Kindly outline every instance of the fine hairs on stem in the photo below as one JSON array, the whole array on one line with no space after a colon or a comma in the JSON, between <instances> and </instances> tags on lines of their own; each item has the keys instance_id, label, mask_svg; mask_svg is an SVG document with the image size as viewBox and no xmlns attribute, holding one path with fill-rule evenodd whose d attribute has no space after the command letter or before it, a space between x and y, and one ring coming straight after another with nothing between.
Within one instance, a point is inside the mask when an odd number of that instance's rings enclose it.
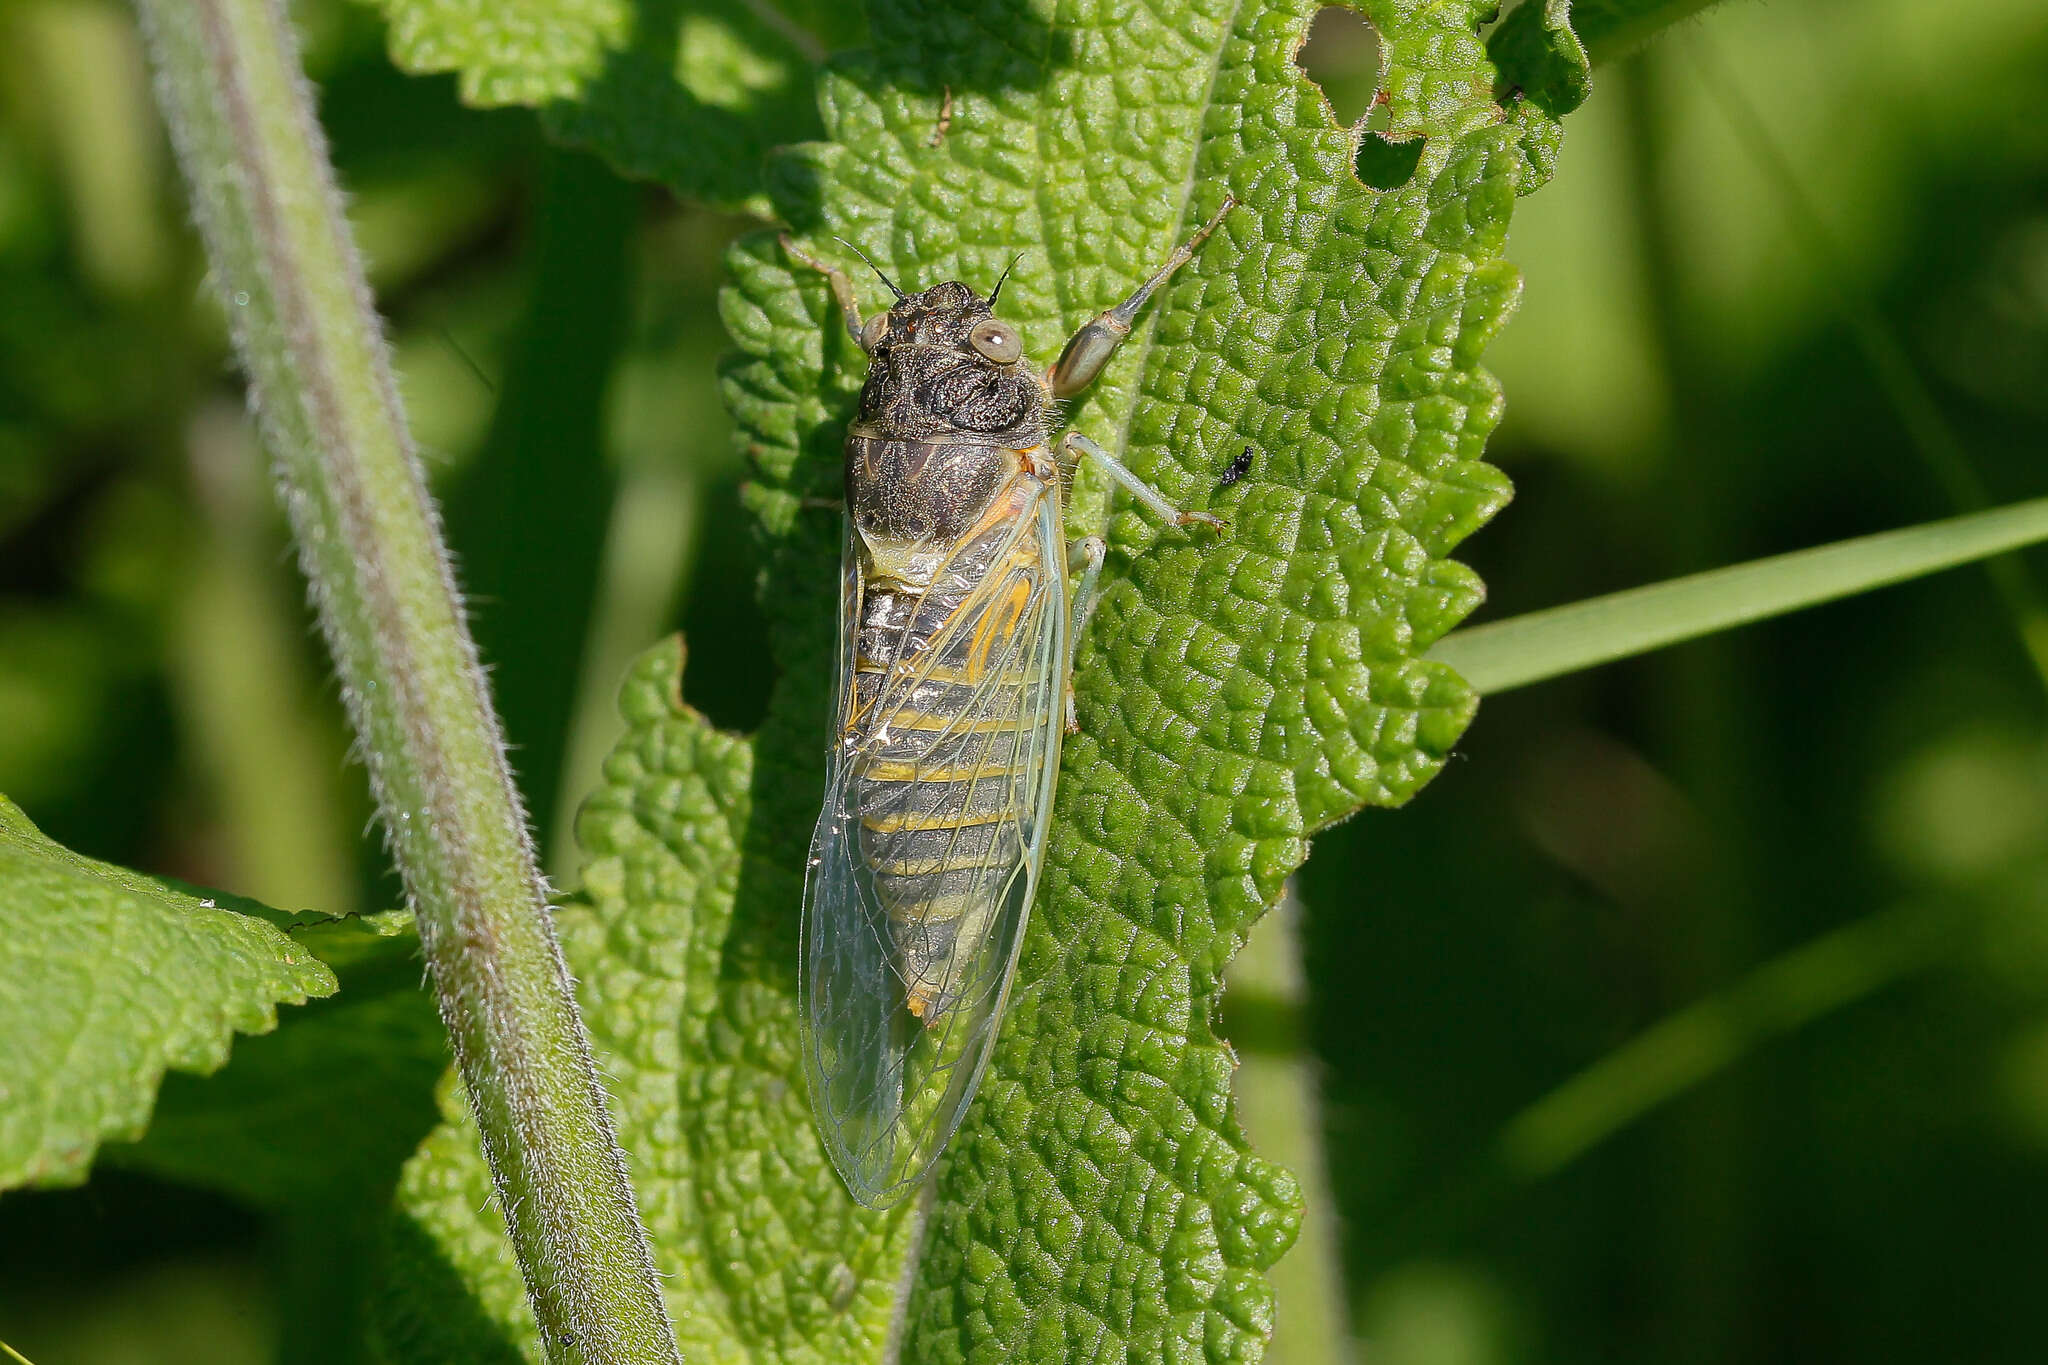
<instances>
[{"instance_id":1,"label":"fine hairs on stem","mask_svg":"<svg viewBox=\"0 0 2048 1365\"><path fill-rule=\"evenodd\" d=\"M288 20L280 0L141 0L139 7L165 113L242 365L389 838L416 915L441 1016L446 1023L544 1344L551 1361L659 1365L679 1360L646 1240L558 946L522 809L411 437L398 404L386 348L345 219Z\"/></svg>"}]
</instances>

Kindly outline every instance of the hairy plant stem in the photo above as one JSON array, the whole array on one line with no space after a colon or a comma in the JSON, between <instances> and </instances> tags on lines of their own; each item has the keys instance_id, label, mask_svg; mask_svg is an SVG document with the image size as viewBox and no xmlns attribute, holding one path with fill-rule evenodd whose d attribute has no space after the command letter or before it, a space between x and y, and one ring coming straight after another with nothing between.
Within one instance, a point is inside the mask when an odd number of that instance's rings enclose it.
<instances>
[{"instance_id":1,"label":"hairy plant stem","mask_svg":"<svg viewBox=\"0 0 2048 1365\"><path fill-rule=\"evenodd\" d=\"M556 939L522 810L337 191L287 18L279 0L138 0L166 115L253 399L389 835L416 912L426 957L549 1358L558 1362L674 1362L680 1359Z\"/></svg>"}]
</instances>

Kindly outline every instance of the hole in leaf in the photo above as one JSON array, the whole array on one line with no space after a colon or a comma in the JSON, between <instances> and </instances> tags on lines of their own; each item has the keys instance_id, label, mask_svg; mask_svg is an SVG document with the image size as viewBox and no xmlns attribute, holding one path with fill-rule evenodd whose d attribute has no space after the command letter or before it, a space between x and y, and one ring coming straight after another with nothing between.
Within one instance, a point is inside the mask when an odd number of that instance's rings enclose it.
<instances>
[{"instance_id":1,"label":"hole in leaf","mask_svg":"<svg viewBox=\"0 0 2048 1365\"><path fill-rule=\"evenodd\" d=\"M1423 137L1417 136L1396 143L1377 133L1368 133L1361 139L1356 158L1356 170L1360 180L1371 188L1386 190L1406 184L1414 175L1423 146Z\"/></svg>"},{"instance_id":2,"label":"hole in leaf","mask_svg":"<svg viewBox=\"0 0 2048 1365\"><path fill-rule=\"evenodd\" d=\"M1342 126L1354 126L1371 111L1377 97L1383 66L1380 38L1371 23L1353 9L1332 5L1318 10L1309 28L1307 38L1294 59L1304 74L1320 88L1335 120Z\"/></svg>"}]
</instances>

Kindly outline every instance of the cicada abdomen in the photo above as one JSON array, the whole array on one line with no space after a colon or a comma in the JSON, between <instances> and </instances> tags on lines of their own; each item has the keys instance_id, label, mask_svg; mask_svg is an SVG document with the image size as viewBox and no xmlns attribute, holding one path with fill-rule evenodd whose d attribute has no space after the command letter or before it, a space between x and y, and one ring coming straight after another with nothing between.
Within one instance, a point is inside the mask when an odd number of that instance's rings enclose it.
<instances>
[{"instance_id":1,"label":"cicada abdomen","mask_svg":"<svg viewBox=\"0 0 2048 1365\"><path fill-rule=\"evenodd\" d=\"M958 1125L988 1063L1043 858L1064 723L1074 619L1061 514L1061 466L1046 447L1052 403L1089 383L1127 333L1136 310L1221 219L1221 213L1138 292L1082 329L1048 371L1024 362L1018 334L992 315L1001 282L986 300L954 281L908 296L887 281L898 303L863 326L849 279L825 266L855 339L870 359L858 417L846 441L847 512L835 740L806 879L802 975L804 1067L825 1147L856 1198L875 1208L895 1203L926 1175ZM1152 509L1180 524L1219 520L1177 510L1085 438L1070 435L1063 449L1091 454ZM1101 542L1090 543L1084 583L1101 563Z\"/></svg>"},{"instance_id":2,"label":"cicada abdomen","mask_svg":"<svg viewBox=\"0 0 2048 1365\"><path fill-rule=\"evenodd\" d=\"M937 1022L989 989L996 972L979 970L983 947L1016 886L1029 890L1045 816L1039 796L1058 751L1057 690L1064 635L1063 550L1047 533L1057 527L1058 498L1048 461L1025 462L1028 452L856 438L850 445L857 532L874 577L862 595L853 664L854 685L842 743L849 756L847 778L861 863L872 878L910 1015ZM888 517L873 491L916 480L887 468L942 462L968 475L961 510L983 509L923 586L889 576L890 558L931 540L892 544L878 528ZM982 469L1002 480L991 499L978 486Z\"/></svg>"},{"instance_id":3,"label":"cicada abdomen","mask_svg":"<svg viewBox=\"0 0 2048 1365\"><path fill-rule=\"evenodd\" d=\"M849 444L849 636L842 662L840 725L807 895L808 1062L814 1103L836 1163L863 1202L885 1203L916 1182L958 1124L993 1037L1040 865L1061 733L1067 611L1056 485L1048 463L987 447L947 450L858 437ZM900 512L906 483L942 510L938 528L903 534L879 490L888 488ZM975 482L954 502L970 464L996 471L992 488Z\"/></svg>"}]
</instances>

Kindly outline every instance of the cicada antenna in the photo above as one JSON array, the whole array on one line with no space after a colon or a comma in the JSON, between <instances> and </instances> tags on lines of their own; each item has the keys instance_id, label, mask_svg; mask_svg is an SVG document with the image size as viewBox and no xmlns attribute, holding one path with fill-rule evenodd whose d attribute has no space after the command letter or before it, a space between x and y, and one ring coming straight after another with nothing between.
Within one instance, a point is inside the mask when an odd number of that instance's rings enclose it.
<instances>
[{"instance_id":1,"label":"cicada antenna","mask_svg":"<svg viewBox=\"0 0 2048 1365\"><path fill-rule=\"evenodd\" d=\"M891 291L899 301L905 300L907 297L904 291L899 287L858 247L842 238L833 238L861 258Z\"/></svg>"},{"instance_id":2,"label":"cicada antenna","mask_svg":"<svg viewBox=\"0 0 2048 1365\"><path fill-rule=\"evenodd\" d=\"M1022 257L1025 252L1020 251L1012 260L998 279L988 298L989 307L993 308L1008 277Z\"/></svg>"}]
</instances>

